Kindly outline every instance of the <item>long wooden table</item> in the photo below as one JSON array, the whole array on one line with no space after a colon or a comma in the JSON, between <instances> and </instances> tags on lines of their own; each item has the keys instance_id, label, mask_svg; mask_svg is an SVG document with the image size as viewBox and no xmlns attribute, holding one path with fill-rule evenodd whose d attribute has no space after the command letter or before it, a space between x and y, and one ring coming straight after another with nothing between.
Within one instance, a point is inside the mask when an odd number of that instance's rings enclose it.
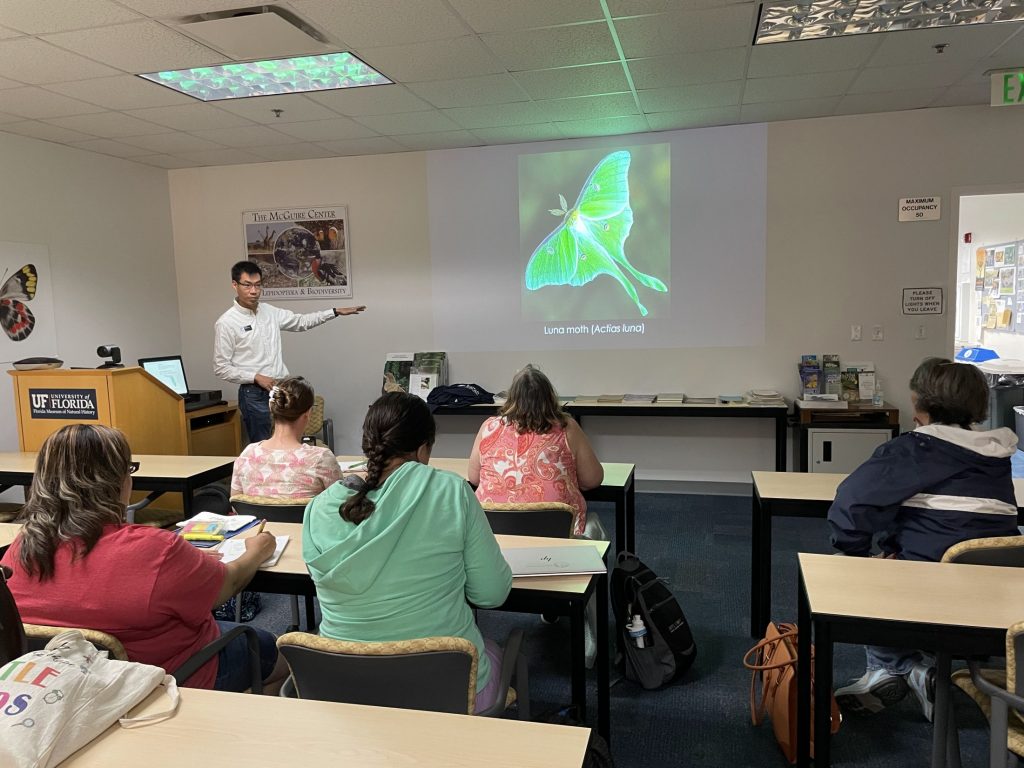
<instances>
[{"instance_id":1,"label":"long wooden table","mask_svg":"<svg viewBox=\"0 0 1024 768\"><path fill-rule=\"evenodd\" d=\"M771 616L772 543L772 518L777 517L809 517L824 518L835 497L838 486L847 476L846 474L826 473L785 473L753 471L753 485L751 528L751 586L750 633L752 637L761 637ZM1024 479L1013 478L1019 512L1019 520L1024 524Z\"/></svg>"},{"instance_id":2,"label":"long wooden table","mask_svg":"<svg viewBox=\"0 0 1024 768\"><path fill-rule=\"evenodd\" d=\"M1010 625L1024 618L1024 569L944 563L830 556L801 553L800 555L798 659L810 659L813 628L814 656L814 766L824 768L830 764L829 708L832 692L833 642L915 648L939 653L936 684L934 755L943 756L945 745L941 736L949 703L949 655L1002 655L1005 651L1005 632ZM811 664L798 664L797 765L805 768L810 765L811 685Z\"/></svg>"},{"instance_id":3,"label":"long wooden table","mask_svg":"<svg viewBox=\"0 0 1024 768\"><path fill-rule=\"evenodd\" d=\"M514 578L512 591L506 601L498 610L528 613L566 615L570 617L571 671L572 698L583 719L586 715L586 677L584 643L585 607L592 594L597 593L597 657L595 663L597 678L597 731L610 741L610 696L607 582L607 574L597 576L561 576ZM301 523L268 523L267 529L277 535L288 535L292 538L276 566L259 570L249 586L253 591L288 594L315 595L315 589L303 559ZM502 548L541 546L592 546L604 557L609 542L584 540L498 535L497 540ZM244 538L255 534L255 528L239 534Z\"/></svg>"},{"instance_id":4,"label":"long wooden table","mask_svg":"<svg viewBox=\"0 0 1024 768\"><path fill-rule=\"evenodd\" d=\"M775 471L786 472L786 458L788 406L759 406L746 403L733 404L659 403L618 403L576 402L571 399L563 402L563 408L581 424L584 416L687 418L770 419L774 422L774 437ZM434 412L434 416L455 415L489 416L498 414L501 406L497 404L479 404L452 408L439 408Z\"/></svg>"},{"instance_id":5,"label":"long wooden table","mask_svg":"<svg viewBox=\"0 0 1024 768\"><path fill-rule=\"evenodd\" d=\"M182 493L184 516L189 518L192 508L192 497L195 491L206 484L231 477L234 459L226 456L181 456L133 454L132 460L140 463L139 469L132 477L133 491L150 492L150 501L165 493ZM2 452L0 456L0 485L3 490L16 485L27 486L31 484L35 468L36 452Z\"/></svg>"},{"instance_id":6,"label":"long wooden table","mask_svg":"<svg viewBox=\"0 0 1024 768\"><path fill-rule=\"evenodd\" d=\"M127 768L145 764L148 768L179 768L190 763L213 766L333 766L436 768L491 766L498 768L541 768L582 765L588 737L588 729L493 718L487 718L181 688L181 701L178 713L167 721L133 729L122 729L116 724L60 765L64 768ZM162 711L168 702L159 689L131 713L135 715Z\"/></svg>"},{"instance_id":7,"label":"long wooden table","mask_svg":"<svg viewBox=\"0 0 1024 768\"><path fill-rule=\"evenodd\" d=\"M583 496L589 501L609 501L614 503L616 516L615 537L615 552L627 551L636 553L635 520L635 465L630 463L601 463L604 470L604 480L598 488L583 492ZM434 467L452 472L468 480L468 458L449 458L431 457L430 465ZM337 456L340 462L352 462L360 460L362 456Z\"/></svg>"}]
</instances>

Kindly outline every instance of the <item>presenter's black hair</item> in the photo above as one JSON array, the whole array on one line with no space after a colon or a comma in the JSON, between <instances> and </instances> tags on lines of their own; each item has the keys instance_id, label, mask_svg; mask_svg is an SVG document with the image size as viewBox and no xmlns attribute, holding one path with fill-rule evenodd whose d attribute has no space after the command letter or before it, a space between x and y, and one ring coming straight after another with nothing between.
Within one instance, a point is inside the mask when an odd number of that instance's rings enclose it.
<instances>
[{"instance_id":1,"label":"presenter's black hair","mask_svg":"<svg viewBox=\"0 0 1024 768\"><path fill-rule=\"evenodd\" d=\"M233 282L239 282L243 273L253 275L258 275L262 278L262 271L258 264L254 262L246 260L235 263L231 270L231 278Z\"/></svg>"},{"instance_id":2,"label":"presenter's black hair","mask_svg":"<svg viewBox=\"0 0 1024 768\"><path fill-rule=\"evenodd\" d=\"M425 402L417 396L399 392L385 393L371 405L364 421L361 447L367 459L367 473L366 482L356 494L340 506L339 513L344 520L358 525L372 514L375 507L374 502L366 497L367 492L379 487L385 466L395 457L411 457L422 445L433 446L436 430L434 419Z\"/></svg>"},{"instance_id":3,"label":"presenter's black hair","mask_svg":"<svg viewBox=\"0 0 1024 768\"><path fill-rule=\"evenodd\" d=\"M989 387L982 373L974 365L957 363L945 358L932 357L924 360L915 371L910 381L910 389L916 397L916 407L919 412L927 413L932 423L959 426L969 430L973 424L983 421L988 415Z\"/></svg>"}]
</instances>

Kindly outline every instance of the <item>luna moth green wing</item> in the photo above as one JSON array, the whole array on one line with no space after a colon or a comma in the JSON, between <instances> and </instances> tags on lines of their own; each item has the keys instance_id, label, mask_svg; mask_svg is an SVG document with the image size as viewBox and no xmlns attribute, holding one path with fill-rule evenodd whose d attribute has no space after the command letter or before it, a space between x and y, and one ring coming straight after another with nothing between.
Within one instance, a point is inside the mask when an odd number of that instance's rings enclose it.
<instances>
[{"instance_id":1,"label":"luna moth green wing","mask_svg":"<svg viewBox=\"0 0 1024 768\"><path fill-rule=\"evenodd\" d=\"M638 271L629 262L623 249L633 222L633 215L629 203L628 175L630 152L620 151L608 155L597 164L584 184L574 207L565 211L565 198L559 195L563 208L550 210L551 214L564 216L562 223L538 245L527 264L525 278L527 290L535 290L548 285L582 286L604 273L619 282L644 317L649 313L640 301L635 288L625 275L623 268L642 285L664 293L668 289L660 279Z\"/></svg>"}]
</instances>

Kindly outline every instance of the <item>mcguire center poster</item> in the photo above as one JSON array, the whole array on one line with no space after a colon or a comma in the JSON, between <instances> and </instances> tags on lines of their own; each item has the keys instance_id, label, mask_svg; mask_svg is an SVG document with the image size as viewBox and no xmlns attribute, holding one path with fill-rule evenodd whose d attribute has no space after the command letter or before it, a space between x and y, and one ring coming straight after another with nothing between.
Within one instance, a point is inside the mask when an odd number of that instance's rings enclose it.
<instances>
[{"instance_id":1,"label":"mcguire center poster","mask_svg":"<svg viewBox=\"0 0 1024 768\"><path fill-rule=\"evenodd\" d=\"M263 274L264 297L268 299L353 298L347 216L347 207L340 206L314 206L242 212L246 257L260 266Z\"/></svg>"}]
</instances>

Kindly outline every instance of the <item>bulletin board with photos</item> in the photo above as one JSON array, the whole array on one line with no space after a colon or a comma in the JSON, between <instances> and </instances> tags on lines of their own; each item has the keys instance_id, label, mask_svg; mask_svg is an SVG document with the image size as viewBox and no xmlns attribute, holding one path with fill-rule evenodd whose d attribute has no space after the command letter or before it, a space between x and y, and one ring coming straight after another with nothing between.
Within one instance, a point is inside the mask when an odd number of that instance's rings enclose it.
<instances>
[{"instance_id":1,"label":"bulletin board with photos","mask_svg":"<svg viewBox=\"0 0 1024 768\"><path fill-rule=\"evenodd\" d=\"M1019 268L1021 258L1024 253L1024 240L993 245L979 246L975 252L975 291L978 297L976 318L978 327L989 330L1024 333L1024 320L1018 320L1024 312L1024 269Z\"/></svg>"}]
</instances>

